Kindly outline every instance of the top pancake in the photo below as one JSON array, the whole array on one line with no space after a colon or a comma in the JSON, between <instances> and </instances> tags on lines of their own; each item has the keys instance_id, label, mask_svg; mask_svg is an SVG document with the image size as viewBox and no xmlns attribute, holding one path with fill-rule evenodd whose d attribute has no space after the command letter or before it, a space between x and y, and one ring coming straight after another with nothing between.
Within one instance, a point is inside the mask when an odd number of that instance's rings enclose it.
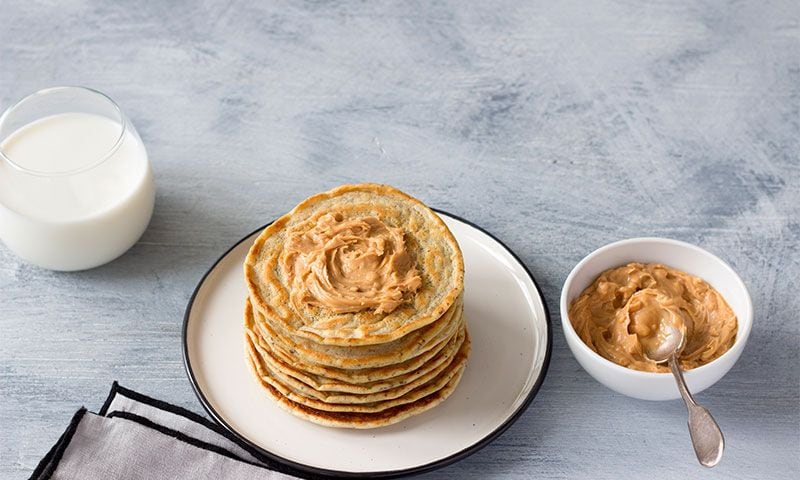
<instances>
[{"instance_id":1,"label":"top pancake","mask_svg":"<svg viewBox=\"0 0 800 480\"><path fill-rule=\"evenodd\" d=\"M264 315L281 322L287 332L327 345L369 345L393 341L440 318L454 302L463 289L463 258L459 247L452 234L442 220L431 210L419 201L390 186L374 184L343 185L342 187L307 198L291 211L267 227L259 236L250 250L244 265L245 277L253 306ZM389 313L377 313L373 310L337 314L321 305L297 304L290 301L290 286L280 260L289 231L300 232L311 230L323 215L333 213L339 215L345 220L373 217L379 219L389 227L402 229L406 249L421 277L421 284L414 294Z\"/></svg>"}]
</instances>

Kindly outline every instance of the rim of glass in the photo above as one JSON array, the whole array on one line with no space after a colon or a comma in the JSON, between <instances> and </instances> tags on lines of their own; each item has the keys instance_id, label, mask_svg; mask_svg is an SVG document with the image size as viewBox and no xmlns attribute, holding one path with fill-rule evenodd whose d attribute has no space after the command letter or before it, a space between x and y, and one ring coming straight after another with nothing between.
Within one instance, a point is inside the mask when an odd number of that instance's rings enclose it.
<instances>
[{"instance_id":1,"label":"rim of glass","mask_svg":"<svg viewBox=\"0 0 800 480\"><path fill-rule=\"evenodd\" d=\"M74 175L94 168L103 163L116 153L123 141L127 130L126 119L119 105L107 95L95 89L82 86L57 86L42 89L25 96L6 109L0 117L0 129L17 108L26 102L34 98L47 95L58 91L71 90L82 90L97 96L111 104L120 121L120 132L115 142L108 151L97 159L75 169L63 171L41 171L25 167L15 162L3 151L2 140L0 140L0 158L18 171L32 175L43 177L57 177Z\"/></svg>"}]
</instances>

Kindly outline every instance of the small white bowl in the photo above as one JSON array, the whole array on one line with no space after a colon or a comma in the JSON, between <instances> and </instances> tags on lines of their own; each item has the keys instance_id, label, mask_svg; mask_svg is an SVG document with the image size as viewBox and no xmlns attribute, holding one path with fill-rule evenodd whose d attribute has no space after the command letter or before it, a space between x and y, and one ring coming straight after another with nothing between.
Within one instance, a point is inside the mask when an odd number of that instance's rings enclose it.
<instances>
[{"instance_id":1,"label":"small white bowl","mask_svg":"<svg viewBox=\"0 0 800 480\"><path fill-rule=\"evenodd\" d=\"M720 357L703 366L684 372L689 389L693 393L698 393L714 384L730 370L741 354L751 330L753 319L753 306L746 286L730 266L714 255L696 246L684 242L661 238L634 238L609 244L594 251L575 266L567 278L562 289L560 304L562 326L568 344L574 356L585 370L598 381L615 391L631 397L647 400L668 400L681 398L673 376L669 373L642 372L624 367L604 358L589 348L581 339L574 329L568 317L569 304L604 271L630 262L661 263L696 276L706 281L722 295L737 316L738 330L734 345Z\"/></svg>"}]
</instances>

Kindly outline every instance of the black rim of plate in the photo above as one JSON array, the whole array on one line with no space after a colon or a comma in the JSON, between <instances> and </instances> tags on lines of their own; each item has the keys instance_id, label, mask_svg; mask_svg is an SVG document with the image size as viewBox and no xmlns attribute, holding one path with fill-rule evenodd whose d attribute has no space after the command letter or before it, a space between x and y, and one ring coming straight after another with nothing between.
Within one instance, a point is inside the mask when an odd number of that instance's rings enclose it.
<instances>
[{"instance_id":1,"label":"black rim of plate","mask_svg":"<svg viewBox=\"0 0 800 480\"><path fill-rule=\"evenodd\" d=\"M464 223L486 234L506 250L523 268L535 287L542 302L547 330L546 352L541 371L532 388L525 399L507 419L490 433L469 447L441 459L419 466L398 470L366 472L352 472L326 469L298 463L279 456L251 442L232 427L216 412L201 390L195 377L189 358L187 335L189 319L195 299L207 278L227 255L245 241L271 224L270 222L248 234L223 253L205 273L192 293L185 312L182 329L183 361L192 387L206 412L250 452L260 454L270 463L277 463L283 472L302 477L375 478L395 478L420 474L445 467L474 454L493 441L512 425L527 409L537 394L547 374L552 352L552 324L548 307L541 289L526 264L509 247L488 231L468 220L445 211L433 208L434 211Z\"/></svg>"}]
</instances>

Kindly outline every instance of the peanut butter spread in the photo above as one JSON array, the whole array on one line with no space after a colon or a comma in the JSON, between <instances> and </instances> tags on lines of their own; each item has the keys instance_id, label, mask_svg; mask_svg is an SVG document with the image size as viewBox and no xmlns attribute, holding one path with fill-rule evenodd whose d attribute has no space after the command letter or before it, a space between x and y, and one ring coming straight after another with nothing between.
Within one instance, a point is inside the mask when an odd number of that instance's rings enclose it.
<instances>
[{"instance_id":1,"label":"peanut butter spread","mask_svg":"<svg viewBox=\"0 0 800 480\"><path fill-rule=\"evenodd\" d=\"M681 367L686 370L706 364L719 357L733 345L737 330L737 318L722 296L703 280L680 271L660 264L632 263L605 271L571 303L569 310L570 321L583 341L602 356L622 366L647 372L669 372L665 364L659 365L646 358L643 353L661 342L668 326L673 326L685 334L685 346L680 355Z\"/></svg>"},{"instance_id":2,"label":"peanut butter spread","mask_svg":"<svg viewBox=\"0 0 800 480\"><path fill-rule=\"evenodd\" d=\"M329 213L320 217L314 227L304 232L290 232L284 248L282 263L292 289L291 300L297 304L304 303L321 307L336 313L350 313L373 309L376 314L390 313L421 286L421 278L405 246L403 229L399 228L390 228L375 216L344 220L341 214Z\"/></svg>"}]
</instances>

